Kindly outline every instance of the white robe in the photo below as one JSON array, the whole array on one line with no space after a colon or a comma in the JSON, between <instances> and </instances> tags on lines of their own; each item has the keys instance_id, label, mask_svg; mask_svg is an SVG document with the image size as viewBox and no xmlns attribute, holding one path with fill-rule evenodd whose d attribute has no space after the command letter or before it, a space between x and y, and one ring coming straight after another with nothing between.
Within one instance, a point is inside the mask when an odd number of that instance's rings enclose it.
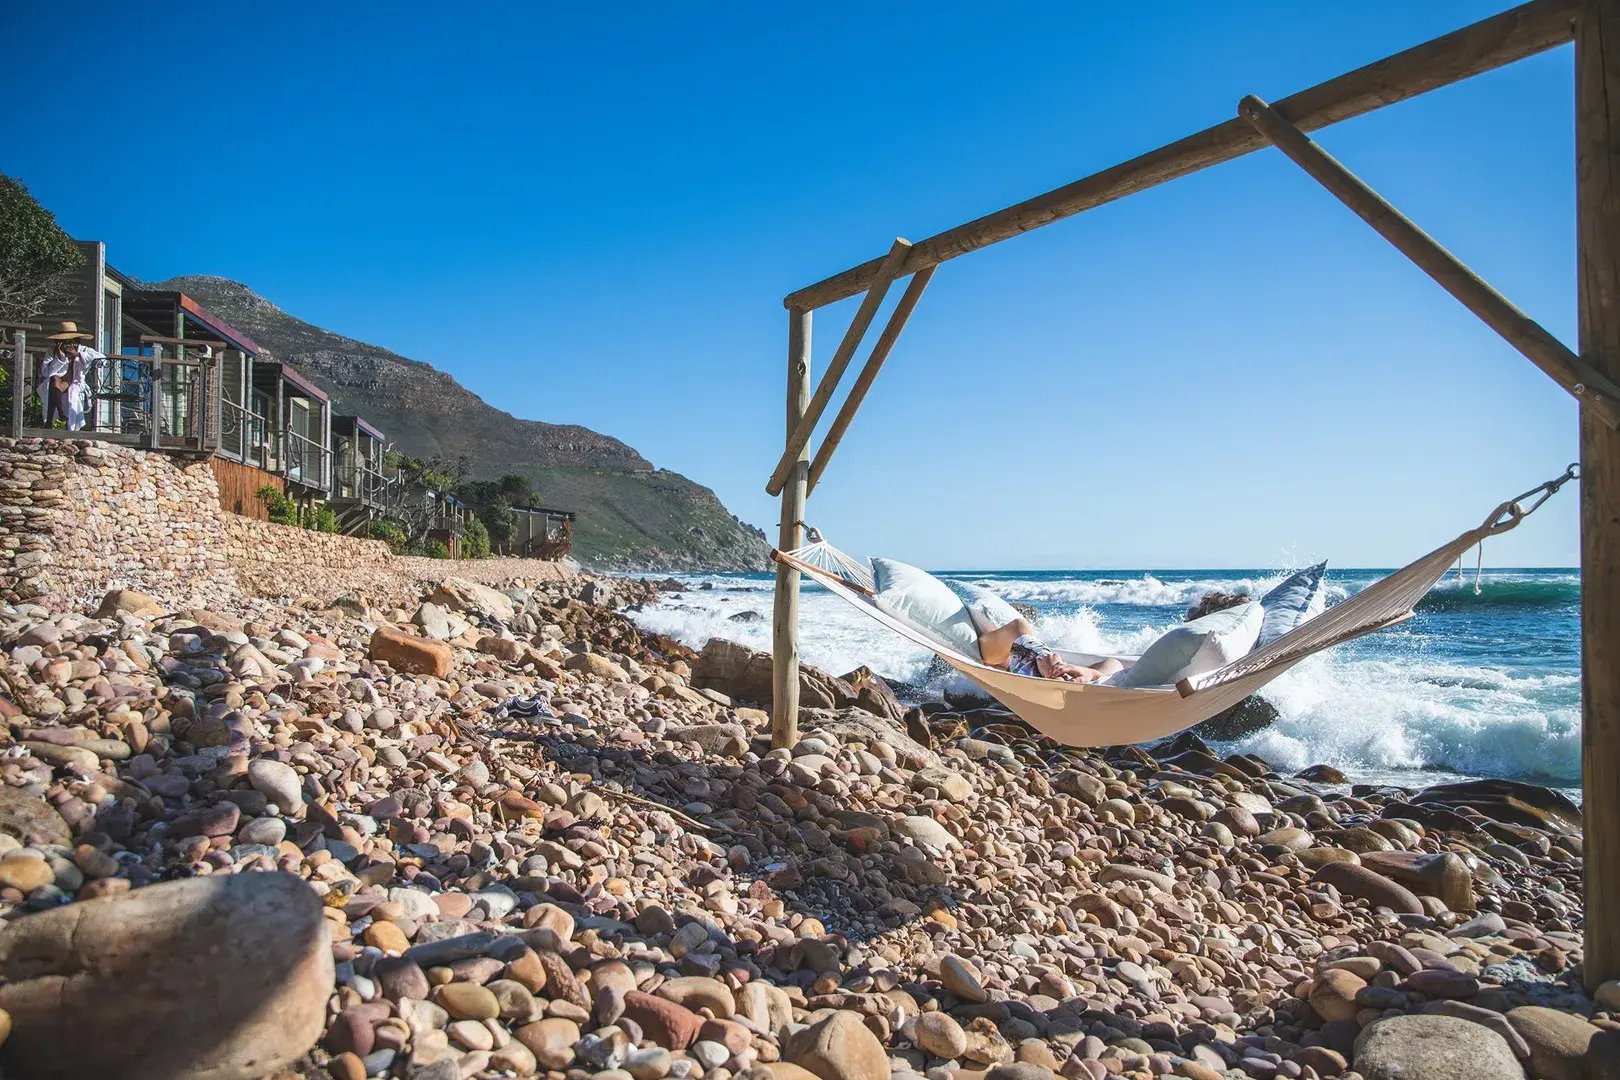
<instances>
[{"instance_id":1,"label":"white robe","mask_svg":"<svg viewBox=\"0 0 1620 1080\"><path fill-rule=\"evenodd\" d=\"M83 429L90 406L91 396L86 374L91 364L105 360L105 355L98 350L81 345L72 367L72 377L66 392L67 416L67 426L69 430L76 431Z\"/></svg>"}]
</instances>

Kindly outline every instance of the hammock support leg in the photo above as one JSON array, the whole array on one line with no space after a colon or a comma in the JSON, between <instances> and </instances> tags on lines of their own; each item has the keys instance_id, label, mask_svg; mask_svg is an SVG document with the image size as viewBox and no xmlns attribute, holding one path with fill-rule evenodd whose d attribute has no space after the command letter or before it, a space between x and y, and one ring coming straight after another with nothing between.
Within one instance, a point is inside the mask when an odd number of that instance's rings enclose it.
<instances>
[{"instance_id":1,"label":"hammock support leg","mask_svg":"<svg viewBox=\"0 0 1620 1080\"><path fill-rule=\"evenodd\" d=\"M795 451L791 441L805 416L810 402L811 311L790 311L786 422L789 452L794 455L783 491L778 548L784 551L795 550L803 544L803 523L809 463L806 445L801 442ZM773 620L773 664L772 747L791 747L796 743L799 700L799 652L798 639L800 571L790 564L777 559Z\"/></svg>"},{"instance_id":2,"label":"hammock support leg","mask_svg":"<svg viewBox=\"0 0 1620 1080\"><path fill-rule=\"evenodd\" d=\"M1620 595L1620 434L1603 424L1590 407L1582 407L1580 419L1582 571L1582 715L1585 903L1583 980L1589 989L1620 976L1620 605L1615 602ZM1575 68L1579 345L1583 357L1608 375L1620 379L1620 0L1589 0L1582 7L1576 30Z\"/></svg>"}]
</instances>

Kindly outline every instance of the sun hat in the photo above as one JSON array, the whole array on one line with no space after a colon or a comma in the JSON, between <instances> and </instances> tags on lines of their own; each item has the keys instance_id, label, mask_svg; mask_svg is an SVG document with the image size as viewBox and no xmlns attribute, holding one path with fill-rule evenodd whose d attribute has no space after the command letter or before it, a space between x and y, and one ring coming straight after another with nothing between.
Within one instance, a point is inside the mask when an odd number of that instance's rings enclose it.
<instances>
[{"instance_id":1,"label":"sun hat","mask_svg":"<svg viewBox=\"0 0 1620 1080\"><path fill-rule=\"evenodd\" d=\"M48 340L58 341L77 340L91 340L91 335L80 331L76 323L72 321L61 321L59 332L49 336Z\"/></svg>"}]
</instances>

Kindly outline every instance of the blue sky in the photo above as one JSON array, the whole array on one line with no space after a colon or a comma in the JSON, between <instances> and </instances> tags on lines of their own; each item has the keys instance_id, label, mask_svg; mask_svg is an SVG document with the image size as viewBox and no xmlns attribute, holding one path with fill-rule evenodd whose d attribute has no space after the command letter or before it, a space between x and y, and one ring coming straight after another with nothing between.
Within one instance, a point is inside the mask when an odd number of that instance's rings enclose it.
<instances>
[{"instance_id":1,"label":"blue sky","mask_svg":"<svg viewBox=\"0 0 1620 1080\"><path fill-rule=\"evenodd\" d=\"M1211 4L584 5L313 5L8 3L13 104L0 122L0 170L21 178L75 236L106 240L113 263L145 279L206 272L240 279L298 316L442 367L497 406L523 417L591 426L714 488L731 509L775 534L776 503L762 492L782 441L787 292L883 252L897 234L914 241L1232 116L1245 92L1273 99L1500 10L1497 3L1375 1L1355 5ZM1576 455L1575 408L1564 394L1274 150L1207 171L943 265L816 494L808 515L846 549L943 567L1267 566L1323 557L1343 566L1399 564L1473 524L1496 502L1557 472ZM1317 139L1567 343L1575 340L1572 58L1568 47L1318 133ZM1494 565L1568 565L1577 562L1576 499L1571 491L1486 553ZM854 308L852 301L816 313L816 364L825 365Z\"/></svg>"}]
</instances>

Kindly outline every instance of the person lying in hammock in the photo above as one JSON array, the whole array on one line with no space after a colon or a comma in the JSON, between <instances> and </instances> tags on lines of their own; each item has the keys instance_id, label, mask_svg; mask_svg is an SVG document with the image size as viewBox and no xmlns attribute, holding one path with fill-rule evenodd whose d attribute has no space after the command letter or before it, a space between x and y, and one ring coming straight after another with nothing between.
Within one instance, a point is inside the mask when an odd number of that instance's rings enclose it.
<instances>
[{"instance_id":1,"label":"person lying in hammock","mask_svg":"<svg viewBox=\"0 0 1620 1080\"><path fill-rule=\"evenodd\" d=\"M1099 682L1122 670L1124 665L1115 658L1106 658L1093 668L1068 663L1037 636L1031 623L1021 617L1011 623L979 636L980 652L985 663L1017 674L1083 683ZM1200 598L1188 611L1186 620L1191 621L1214 612L1249 602L1252 598L1242 594L1211 591Z\"/></svg>"},{"instance_id":2,"label":"person lying in hammock","mask_svg":"<svg viewBox=\"0 0 1620 1080\"><path fill-rule=\"evenodd\" d=\"M1094 667L1086 667L1068 663L1038 637L1033 626L1021 616L1011 623L980 635L979 644L982 658L987 665L1004 668L1015 674L1083 683L1099 682L1123 669L1123 663L1109 657Z\"/></svg>"}]
</instances>

